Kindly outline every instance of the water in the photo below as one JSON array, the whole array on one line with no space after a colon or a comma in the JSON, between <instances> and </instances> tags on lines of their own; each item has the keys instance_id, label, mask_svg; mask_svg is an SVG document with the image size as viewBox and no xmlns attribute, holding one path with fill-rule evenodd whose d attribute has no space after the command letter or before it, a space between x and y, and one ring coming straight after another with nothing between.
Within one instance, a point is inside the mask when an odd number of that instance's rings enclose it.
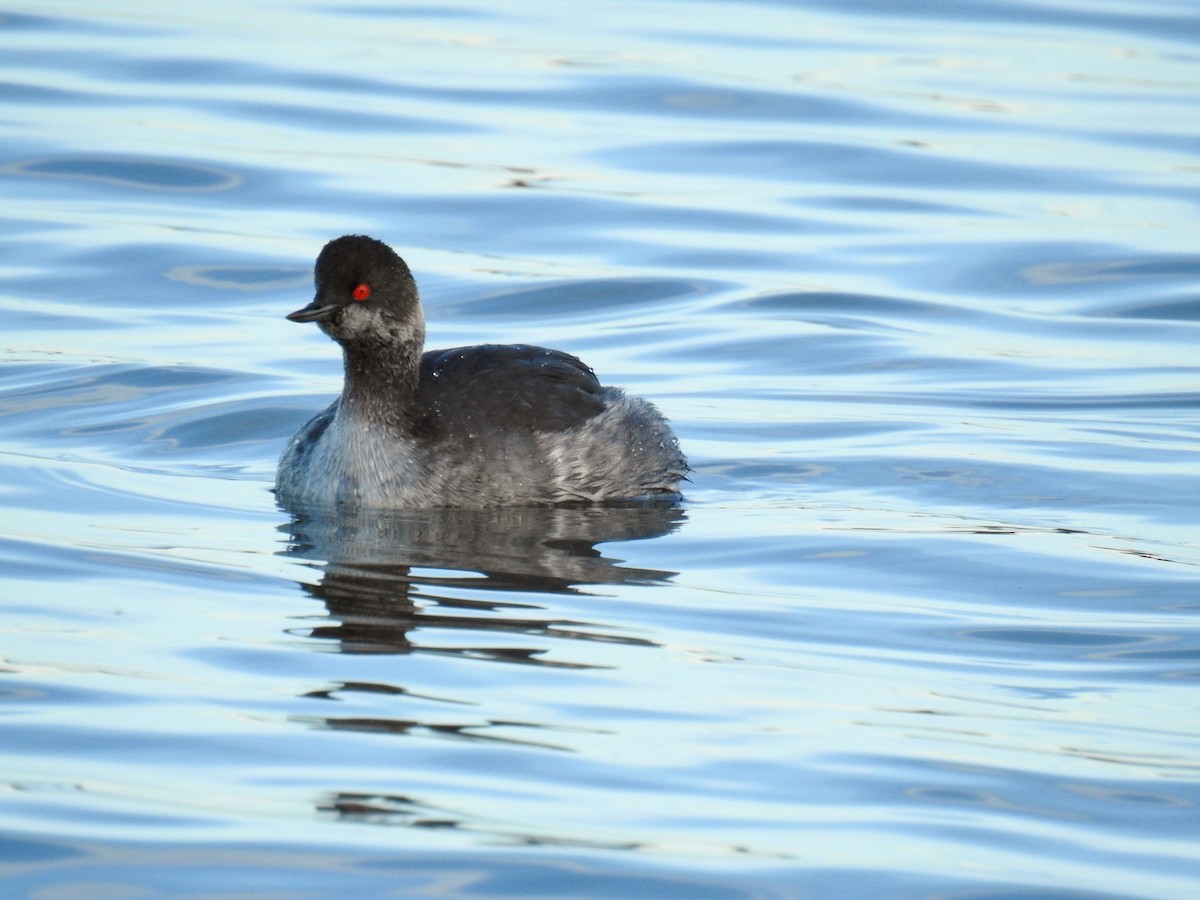
<instances>
[{"instance_id":1,"label":"water","mask_svg":"<svg viewBox=\"0 0 1200 900\"><path fill-rule=\"evenodd\" d=\"M0 371L0 573L0 884L6 897L116 896L1189 897L1200 893L1200 541L1195 504L1200 492L1200 273L1196 229L1200 17L1192 0L909 3L866 2L510 4L10 3L0 23L2 367ZM400 247L423 285L432 347L484 341L540 342L582 355L607 381L653 399L673 420L697 471L682 509L407 513L331 521L280 512L268 490L282 442L340 386L336 347L281 317L311 297L311 262L325 239L365 231Z\"/></svg>"}]
</instances>

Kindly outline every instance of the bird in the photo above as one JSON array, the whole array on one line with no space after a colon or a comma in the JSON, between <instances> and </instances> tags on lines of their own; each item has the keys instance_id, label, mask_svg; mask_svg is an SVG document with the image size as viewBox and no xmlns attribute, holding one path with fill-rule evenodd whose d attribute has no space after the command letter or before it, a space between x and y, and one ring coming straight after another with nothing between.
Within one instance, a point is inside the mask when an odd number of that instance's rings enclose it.
<instances>
[{"instance_id":1,"label":"bird","mask_svg":"<svg viewBox=\"0 0 1200 900\"><path fill-rule=\"evenodd\" d=\"M344 235L328 242L317 257L314 273L316 292L312 302L286 316L291 322L314 323L343 349L344 379L341 395L297 431L280 455L274 493L283 505L346 509L470 508L625 503L677 503L690 468L669 423L652 403L600 383L592 369L569 353L526 344L488 344L424 351L425 323L417 285L408 265L388 244L366 235Z\"/></svg>"}]
</instances>

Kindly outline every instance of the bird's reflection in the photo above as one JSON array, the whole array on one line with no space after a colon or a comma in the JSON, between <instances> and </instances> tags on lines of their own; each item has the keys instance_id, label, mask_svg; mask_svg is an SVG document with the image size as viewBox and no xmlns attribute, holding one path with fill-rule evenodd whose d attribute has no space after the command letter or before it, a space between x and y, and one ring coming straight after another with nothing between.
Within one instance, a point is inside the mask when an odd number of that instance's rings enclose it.
<instances>
[{"instance_id":1,"label":"bird's reflection","mask_svg":"<svg viewBox=\"0 0 1200 900\"><path fill-rule=\"evenodd\" d=\"M347 791L326 795L318 804L318 811L342 821L364 824L430 829L450 829L485 836L491 844L503 843L514 846L567 847L581 849L620 850L636 851L646 846L637 841L604 841L548 834L529 834L498 827L496 823L485 825L458 811L432 805L408 796L382 793L374 794Z\"/></svg>"},{"instance_id":2,"label":"bird's reflection","mask_svg":"<svg viewBox=\"0 0 1200 900\"><path fill-rule=\"evenodd\" d=\"M676 506L415 510L362 515L293 513L285 555L309 561L320 578L303 588L326 607L311 627L292 631L346 654L436 654L474 662L538 665L546 672L602 667L595 653L571 653L600 642L653 649L657 643L587 615L589 621L553 615L554 596L586 594L590 585L651 584L666 581L676 573L628 566L607 555L617 543L666 535L681 526L686 514ZM377 735L384 739L429 739L471 743L478 747L571 753L595 731L586 721L515 721L511 715L488 715L486 704L461 693L462 683L413 689L384 679L362 680L362 665L352 667L357 677L313 687L302 696L317 703L348 701L344 715L298 715L293 720L313 728ZM536 827L495 830L495 826L465 810L452 811L422 797L341 791L320 798L317 810L341 821L464 830L520 842L563 840ZM402 671L388 664L371 667L376 672ZM588 609L603 610L599 600Z\"/></svg>"},{"instance_id":3,"label":"bird's reflection","mask_svg":"<svg viewBox=\"0 0 1200 900\"><path fill-rule=\"evenodd\" d=\"M673 572L627 567L597 551L596 545L661 536L675 530L686 515L675 506L638 506L621 507L409 510L354 515L305 512L293 516L286 555L312 560L322 573L318 583L303 586L325 605L328 616L308 632L310 637L337 641L339 649L348 653L405 653L419 650L546 665L573 665L544 660L545 644L527 647L421 646L414 634L421 629L516 633L549 638L646 643L643 639L606 632L603 625L539 616L539 604L515 599L521 593L575 593L589 585L658 582L671 578Z\"/></svg>"}]
</instances>

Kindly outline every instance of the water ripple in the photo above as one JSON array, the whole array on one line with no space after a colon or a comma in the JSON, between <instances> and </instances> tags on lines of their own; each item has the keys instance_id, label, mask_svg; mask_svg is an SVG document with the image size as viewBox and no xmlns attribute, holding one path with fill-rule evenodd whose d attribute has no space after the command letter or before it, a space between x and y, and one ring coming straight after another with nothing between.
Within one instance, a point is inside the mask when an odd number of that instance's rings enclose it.
<instances>
[{"instance_id":1,"label":"water ripple","mask_svg":"<svg viewBox=\"0 0 1200 900\"><path fill-rule=\"evenodd\" d=\"M124 1L0 17L4 263L0 267L0 543L2 834L10 894L235 892L268 882L283 893L707 897L1179 897L1194 894L1197 791L1197 440L1200 436L1194 185L1197 18L1186 2L866 2L642 3L631 16L554 6L214 3L185 10ZM419 278L432 346L521 340L577 352L607 381L651 398L672 420L694 465L685 507L413 512L351 518L280 511L269 488L282 443L340 387L339 348L282 317L311 298L313 257L339 233L372 233L398 246Z\"/></svg>"}]
</instances>

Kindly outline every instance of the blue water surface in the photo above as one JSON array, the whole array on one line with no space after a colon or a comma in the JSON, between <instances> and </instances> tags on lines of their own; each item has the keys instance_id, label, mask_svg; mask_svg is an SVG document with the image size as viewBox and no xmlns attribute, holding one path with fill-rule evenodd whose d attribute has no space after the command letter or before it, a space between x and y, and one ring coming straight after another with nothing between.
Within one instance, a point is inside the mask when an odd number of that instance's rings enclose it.
<instances>
[{"instance_id":1,"label":"blue water surface","mask_svg":"<svg viewBox=\"0 0 1200 900\"><path fill-rule=\"evenodd\" d=\"M0 894L6 897L234 896L1099 898L1200 896L1200 254L1200 12L1192 0L1041 0L523 3L265 2L49 4L18 0L0 13L0 316ZM279 510L269 489L283 442L341 387L337 347L282 316L311 299L311 263L326 239L367 232L400 249L421 282L432 346L517 341L561 347L670 416L695 469L681 508L408 511L341 518Z\"/></svg>"}]
</instances>

